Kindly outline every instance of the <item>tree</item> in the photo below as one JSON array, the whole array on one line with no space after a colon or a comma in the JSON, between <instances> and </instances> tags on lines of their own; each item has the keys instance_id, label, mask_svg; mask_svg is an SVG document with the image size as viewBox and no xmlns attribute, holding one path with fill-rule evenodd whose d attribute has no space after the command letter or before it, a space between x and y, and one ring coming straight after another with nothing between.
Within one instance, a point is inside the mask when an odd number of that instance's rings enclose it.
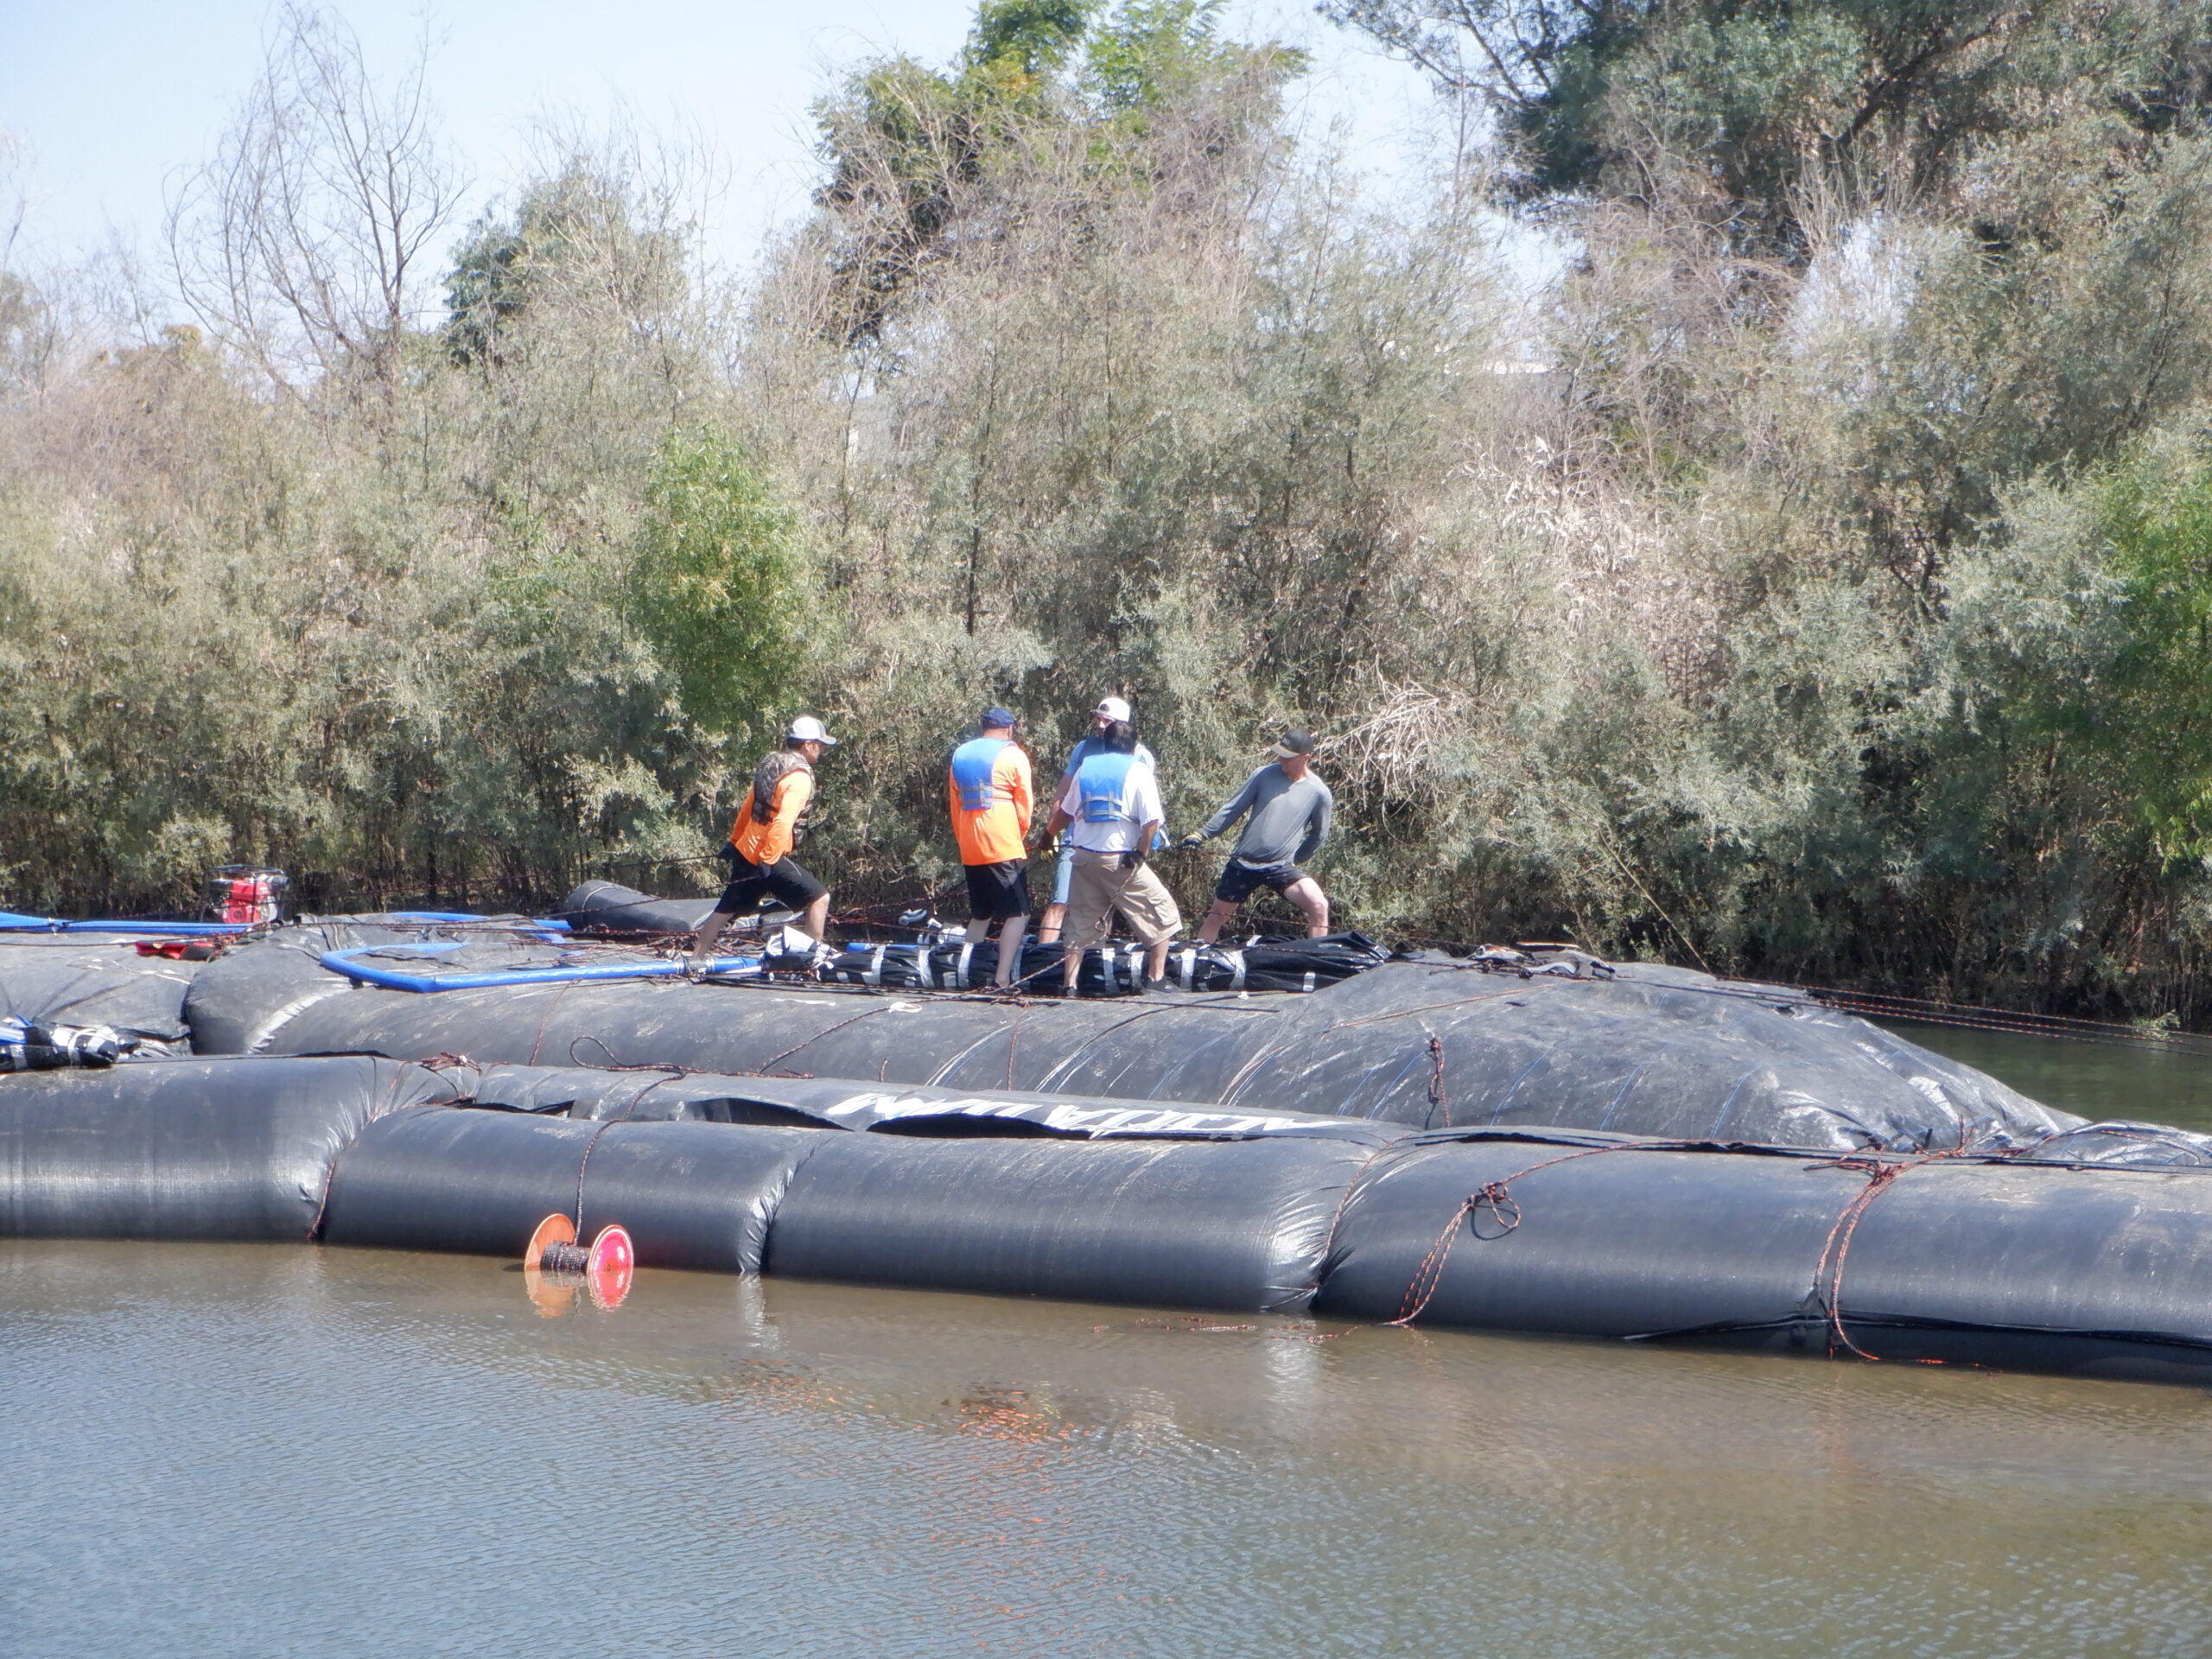
<instances>
[{"instance_id":1,"label":"tree","mask_svg":"<svg viewBox=\"0 0 2212 1659\"><path fill-rule=\"evenodd\" d=\"M571 155L556 175L526 188L511 215L484 214L456 252L447 282L446 347L455 363L482 365L496 363L503 349L501 337L518 326L533 307L568 296L566 291L582 284L627 317L662 314L679 308L683 296L683 238L664 218L640 225L632 212L630 183L587 158Z\"/></svg>"},{"instance_id":2,"label":"tree","mask_svg":"<svg viewBox=\"0 0 2212 1659\"><path fill-rule=\"evenodd\" d=\"M842 302L839 338L850 345L873 340L937 252L960 214L986 200L993 158L1020 155L1024 131L1034 124L1101 128L1141 123L1142 113L1204 84L1253 70L1274 86L1304 72L1304 54L1276 45L1224 41L1217 33L1222 0L1125 0L1109 15L1094 0L983 0L957 65L940 72L904 57L879 61L856 73L815 111L830 177L816 197L843 231L834 258Z\"/></svg>"},{"instance_id":3,"label":"tree","mask_svg":"<svg viewBox=\"0 0 2212 1659\"><path fill-rule=\"evenodd\" d=\"M639 535L631 596L639 623L680 688L684 710L704 726L742 739L759 736L775 716L778 705L811 665L817 620L804 584L803 542L797 513L777 499L767 481L726 434L708 428L668 434L655 463Z\"/></svg>"},{"instance_id":4,"label":"tree","mask_svg":"<svg viewBox=\"0 0 2212 1659\"><path fill-rule=\"evenodd\" d=\"M2198 0L1323 0L1321 10L1427 70L1440 88L1487 104L1516 160L1516 194L1531 202L1586 194L1648 195L1658 173L1681 168L1717 194L1720 214L1735 216L1739 242L1794 255L1805 251L1797 195L1825 169L1848 167L1891 177L1917 198L1954 198L1970 156L1990 140L2088 116L2124 148L2192 120L2206 108L2212 10Z\"/></svg>"},{"instance_id":5,"label":"tree","mask_svg":"<svg viewBox=\"0 0 2212 1659\"><path fill-rule=\"evenodd\" d=\"M274 383L298 391L308 379L362 367L387 377L418 314L419 262L451 219L461 182L442 151L423 81L428 43L389 92L371 76L357 36L335 16L292 3L283 10L260 76L208 162L187 175L170 198L166 238L172 270L185 302L217 340L239 352Z\"/></svg>"}]
</instances>

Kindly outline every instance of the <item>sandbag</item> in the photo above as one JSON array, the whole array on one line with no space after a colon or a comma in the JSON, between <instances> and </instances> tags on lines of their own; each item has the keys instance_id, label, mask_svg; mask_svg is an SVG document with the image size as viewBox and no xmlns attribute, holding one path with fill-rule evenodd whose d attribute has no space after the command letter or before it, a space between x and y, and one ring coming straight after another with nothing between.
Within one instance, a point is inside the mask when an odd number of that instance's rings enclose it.
<instances>
[{"instance_id":1,"label":"sandbag","mask_svg":"<svg viewBox=\"0 0 2212 1659\"><path fill-rule=\"evenodd\" d=\"M643 1266L730 1272L759 1271L768 1217L796 1167L817 1144L840 1137L821 1131L687 1122L590 1122L483 1110L427 1109L382 1118L345 1150L334 1168L321 1237L334 1244L519 1257L537 1224L553 1212L568 1214L583 1237L612 1223L628 1229Z\"/></svg>"},{"instance_id":2,"label":"sandbag","mask_svg":"<svg viewBox=\"0 0 2212 1659\"><path fill-rule=\"evenodd\" d=\"M798 1169L770 1227L766 1272L838 1281L1127 1304L1281 1313L1303 1310L1317 1286L1332 1215L1354 1174L1373 1153L1358 1145L1284 1137L1230 1141L915 1139L867 1135L816 1136L813 1152Z\"/></svg>"},{"instance_id":3,"label":"sandbag","mask_svg":"<svg viewBox=\"0 0 2212 1659\"><path fill-rule=\"evenodd\" d=\"M428 1069L363 1056L322 1058L163 1059L127 1062L109 1070L36 1072L0 1078L0 1235L19 1236L224 1240L307 1239L320 1208L332 1160L372 1118L398 1108L454 1097L453 1084Z\"/></svg>"},{"instance_id":4,"label":"sandbag","mask_svg":"<svg viewBox=\"0 0 2212 1659\"><path fill-rule=\"evenodd\" d=\"M209 963L139 954L130 942L105 939L90 943L80 936L29 935L0 937L0 1015L42 1025L106 1026L149 1043L179 1043L188 1034L183 1006L188 989Z\"/></svg>"},{"instance_id":5,"label":"sandbag","mask_svg":"<svg viewBox=\"0 0 2212 1659\"><path fill-rule=\"evenodd\" d=\"M1318 1317L1414 1322L1468 1329L1719 1343L1727 1345L2120 1376L2212 1379L2212 1171L2110 1170L1974 1160L1930 1160L1909 1166L1868 1198L1868 1163L1603 1137L1521 1139L1427 1135L1379 1154L1342 1208L1314 1310Z\"/></svg>"}]
</instances>

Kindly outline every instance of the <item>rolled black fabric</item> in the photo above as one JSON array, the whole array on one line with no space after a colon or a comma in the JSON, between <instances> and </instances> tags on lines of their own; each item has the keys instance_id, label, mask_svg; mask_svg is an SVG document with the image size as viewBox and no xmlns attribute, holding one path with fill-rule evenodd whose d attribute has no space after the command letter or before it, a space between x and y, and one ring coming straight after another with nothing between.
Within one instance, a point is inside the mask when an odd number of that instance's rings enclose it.
<instances>
[{"instance_id":1,"label":"rolled black fabric","mask_svg":"<svg viewBox=\"0 0 2212 1659\"><path fill-rule=\"evenodd\" d=\"M664 899L611 881L595 880L584 882L569 894L553 917L579 929L595 927L626 932L686 933L695 931L715 906L715 899Z\"/></svg>"},{"instance_id":2,"label":"rolled black fabric","mask_svg":"<svg viewBox=\"0 0 2212 1659\"><path fill-rule=\"evenodd\" d=\"M679 1122L575 1122L512 1113L433 1109L381 1119L336 1161L321 1235L330 1243L519 1257L536 1225L554 1211L569 1215L583 1237L617 1222L631 1232L640 1265L734 1272L758 1271L767 1219L797 1164L826 1132Z\"/></svg>"},{"instance_id":3,"label":"rolled black fabric","mask_svg":"<svg viewBox=\"0 0 2212 1659\"><path fill-rule=\"evenodd\" d=\"M927 1140L868 1135L822 1137L794 1176L769 1231L766 1272L851 1282L1131 1304L1273 1312L1300 1311L1313 1297L1332 1214L1370 1148L1288 1137L1229 1142Z\"/></svg>"},{"instance_id":4,"label":"rolled black fabric","mask_svg":"<svg viewBox=\"0 0 2212 1659\"><path fill-rule=\"evenodd\" d=\"M128 1062L106 1071L37 1072L0 1078L0 1236L219 1240L307 1239L321 1204L331 1164L338 1152L381 1112L454 1096L452 1081L425 1069L361 1056L324 1058L167 1059Z\"/></svg>"}]
</instances>

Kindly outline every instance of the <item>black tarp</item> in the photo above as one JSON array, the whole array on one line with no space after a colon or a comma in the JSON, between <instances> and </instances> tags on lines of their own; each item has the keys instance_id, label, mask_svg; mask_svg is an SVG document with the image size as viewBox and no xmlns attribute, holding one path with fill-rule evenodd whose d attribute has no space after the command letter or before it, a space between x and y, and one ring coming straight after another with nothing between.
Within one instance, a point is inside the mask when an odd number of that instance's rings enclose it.
<instances>
[{"instance_id":1,"label":"black tarp","mask_svg":"<svg viewBox=\"0 0 2212 1659\"><path fill-rule=\"evenodd\" d=\"M656 982L568 984L430 993L375 992L320 1001L278 1024L267 1046L277 1052L374 1052L404 1058L460 1054L480 1063L672 1066L728 1074L760 1072L1340 1115L1420 1128L1538 1125L1845 1149L2024 1144L2079 1124L1983 1076L1791 991L1729 984L1683 971L1627 964L1614 980L1525 979L1435 963L1393 963L1305 996L1267 993L1015 1002L956 995Z\"/></svg>"},{"instance_id":2,"label":"black tarp","mask_svg":"<svg viewBox=\"0 0 2212 1659\"><path fill-rule=\"evenodd\" d=\"M162 1059L128 1062L108 1070L37 1072L0 1077L0 1236L144 1239L306 1240L320 1208L332 1158L379 1113L456 1096L453 1081L425 1068L364 1057L326 1058Z\"/></svg>"}]
</instances>

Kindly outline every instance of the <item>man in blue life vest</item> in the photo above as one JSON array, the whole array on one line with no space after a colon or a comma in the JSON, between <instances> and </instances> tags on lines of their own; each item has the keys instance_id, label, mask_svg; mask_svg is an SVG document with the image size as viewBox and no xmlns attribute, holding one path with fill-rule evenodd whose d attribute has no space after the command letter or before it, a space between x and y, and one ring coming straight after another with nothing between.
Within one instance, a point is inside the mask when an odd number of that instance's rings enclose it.
<instances>
[{"instance_id":1,"label":"man in blue life vest","mask_svg":"<svg viewBox=\"0 0 2212 1659\"><path fill-rule=\"evenodd\" d=\"M1069 755L1055 791L1056 800L1065 790L1085 759L1103 750L1103 735L1111 722L1132 720L1131 705L1121 696L1103 696L1094 711L1094 725L1090 735L1077 742ZM1071 890L1075 850L1072 841L1061 840L1055 860L1052 893L1043 912L1037 936L1040 944L1059 940ZM1157 771L1156 759L1144 745L1139 742L1135 752L1140 759Z\"/></svg>"},{"instance_id":2,"label":"man in blue life vest","mask_svg":"<svg viewBox=\"0 0 2212 1659\"><path fill-rule=\"evenodd\" d=\"M1163 988L1168 946L1182 923L1173 896L1146 860L1164 821L1164 806L1150 759L1139 754L1134 731L1126 720L1115 720L1102 735L1100 750L1087 756L1063 790L1047 827L1048 836L1066 827L1074 849L1067 931L1063 942L1063 994L1074 995L1082 952L1105 939L1113 914L1119 913L1147 949L1142 989Z\"/></svg>"},{"instance_id":3,"label":"man in blue life vest","mask_svg":"<svg viewBox=\"0 0 2212 1659\"><path fill-rule=\"evenodd\" d=\"M1026 842L1032 819L1032 772L1028 759L1014 741L1015 715L996 704L982 715L979 735L954 750L949 766L950 810L967 879L971 919L965 936L970 944L985 942L995 926L1000 935L995 982L1002 988L1013 983L1030 914Z\"/></svg>"}]
</instances>

